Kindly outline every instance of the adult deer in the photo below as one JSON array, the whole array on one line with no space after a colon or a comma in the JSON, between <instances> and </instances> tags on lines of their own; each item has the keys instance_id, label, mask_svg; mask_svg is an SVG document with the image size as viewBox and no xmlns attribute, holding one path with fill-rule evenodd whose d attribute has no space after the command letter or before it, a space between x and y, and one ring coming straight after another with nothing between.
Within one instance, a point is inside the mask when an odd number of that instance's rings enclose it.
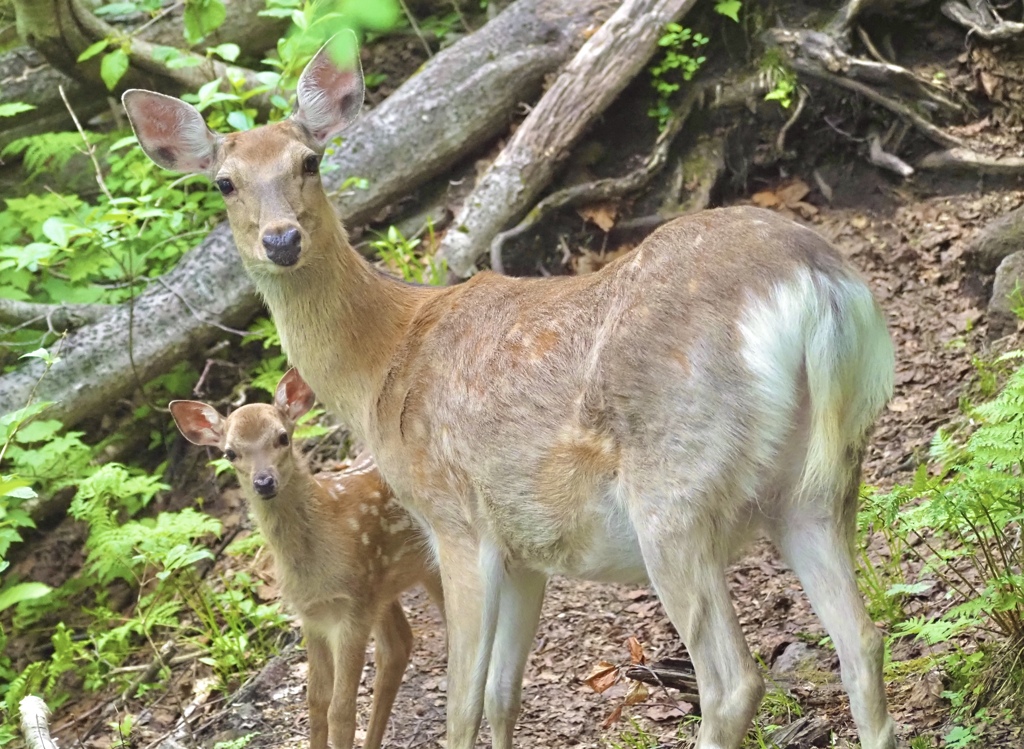
<instances>
[{"instance_id":1,"label":"adult deer","mask_svg":"<svg viewBox=\"0 0 1024 749\"><path fill-rule=\"evenodd\" d=\"M371 458L364 458L345 470L312 474L291 440L296 421L314 405L314 394L294 369L285 374L276 389L274 404L247 404L225 417L204 402L180 400L170 402L171 413L182 434L192 443L220 448L236 470L253 514L273 554L283 597L299 614L307 640L309 673L307 694L312 749L327 749L329 733L333 749L353 747L356 724L356 697L371 631L376 641L376 668L371 712L364 748L379 748L411 652L413 635L398 598L403 591L421 583L436 602L442 602L441 581L422 536L382 479Z\"/></svg>"},{"instance_id":2,"label":"adult deer","mask_svg":"<svg viewBox=\"0 0 1024 749\"><path fill-rule=\"evenodd\" d=\"M511 748L525 662L536 629L546 580L551 574L653 585L693 658L703 702L698 749L737 749L764 691L732 606L724 569L755 531L766 530L799 577L838 651L863 749L891 749L896 744L882 679L882 642L857 590L852 553L861 459L871 426L892 392L893 351L882 315L866 286L822 236L789 220L752 207L705 211L662 227L632 252L590 276L524 280L483 272L461 285L442 289L409 286L376 270L354 251L317 175L321 153L359 111L364 87L358 62L335 63L323 49L310 63L299 81L297 111L287 121L224 136L213 134L190 105L151 92L129 91L123 99L142 147L158 164L172 170L207 174L223 193L240 256L276 321L285 351L325 404L367 441L395 494L425 524L440 563L449 622L448 747L471 748L485 708L497 748Z\"/></svg>"}]
</instances>

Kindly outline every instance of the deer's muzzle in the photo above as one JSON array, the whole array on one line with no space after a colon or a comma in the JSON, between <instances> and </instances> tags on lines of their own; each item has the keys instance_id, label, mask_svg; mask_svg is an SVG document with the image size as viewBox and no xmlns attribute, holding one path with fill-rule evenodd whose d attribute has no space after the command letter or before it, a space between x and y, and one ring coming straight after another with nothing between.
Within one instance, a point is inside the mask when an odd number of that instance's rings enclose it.
<instances>
[{"instance_id":1,"label":"deer's muzzle","mask_svg":"<svg viewBox=\"0 0 1024 749\"><path fill-rule=\"evenodd\" d=\"M298 228L291 227L281 229L269 230L264 233L261 240L269 260L277 265L285 267L291 266L297 263L301 249L301 236Z\"/></svg>"}]
</instances>

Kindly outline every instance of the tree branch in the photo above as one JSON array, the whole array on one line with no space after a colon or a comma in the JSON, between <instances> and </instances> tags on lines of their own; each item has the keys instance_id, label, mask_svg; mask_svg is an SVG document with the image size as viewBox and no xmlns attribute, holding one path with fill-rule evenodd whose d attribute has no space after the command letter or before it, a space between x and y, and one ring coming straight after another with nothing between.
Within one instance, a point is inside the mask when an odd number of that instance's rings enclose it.
<instances>
[{"instance_id":1,"label":"tree branch","mask_svg":"<svg viewBox=\"0 0 1024 749\"><path fill-rule=\"evenodd\" d=\"M487 252L495 235L526 212L550 181L559 165L596 116L606 108L644 65L653 53L667 23L682 16L696 0L626 0L619 8L585 44L536 105L467 198L441 243L438 256L447 260L449 269L461 278L470 275L478 259Z\"/></svg>"},{"instance_id":2,"label":"tree branch","mask_svg":"<svg viewBox=\"0 0 1024 749\"><path fill-rule=\"evenodd\" d=\"M97 322L113 308L107 305L99 304L45 304L0 298L0 325L8 327L25 327L35 329L48 329L57 333Z\"/></svg>"}]
</instances>

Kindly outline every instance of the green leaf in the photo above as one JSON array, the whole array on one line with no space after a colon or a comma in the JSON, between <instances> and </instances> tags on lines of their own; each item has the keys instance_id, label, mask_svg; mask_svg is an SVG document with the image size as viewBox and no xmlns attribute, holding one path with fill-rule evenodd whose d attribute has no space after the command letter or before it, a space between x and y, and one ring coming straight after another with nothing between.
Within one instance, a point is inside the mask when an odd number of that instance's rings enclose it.
<instances>
[{"instance_id":1,"label":"green leaf","mask_svg":"<svg viewBox=\"0 0 1024 749\"><path fill-rule=\"evenodd\" d=\"M100 73L103 80L108 89L112 91L127 71L129 67L129 58L127 54L124 50L119 48L110 53L105 55L101 63Z\"/></svg>"},{"instance_id":2,"label":"green leaf","mask_svg":"<svg viewBox=\"0 0 1024 749\"><path fill-rule=\"evenodd\" d=\"M63 247L67 247L68 241L68 237L63 220L57 217L49 217L43 224L41 228L42 233L56 245Z\"/></svg>"},{"instance_id":3,"label":"green leaf","mask_svg":"<svg viewBox=\"0 0 1024 749\"><path fill-rule=\"evenodd\" d=\"M0 612L23 601L39 598L48 594L52 591L51 587L42 583L34 582L27 582L17 584L0 592Z\"/></svg>"},{"instance_id":4,"label":"green leaf","mask_svg":"<svg viewBox=\"0 0 1024 749\"><path fill-rule=\"evenodd\" d=\"M83 62L93 57L106 49L109 44L109 40L103 39L92 44L81 53L77 59L78 62Z\"/></svg>"},{"instance_id":5,"label":"green leaf","mask_svg":"<svg viewBox=\"0 0 1024 749\"><path fill-rule=\"evenodd\" d=\"M21 102L11 102L9 103L0 104L0 117L9 117L14 116L23 112L34 110L36 106Z\"/></svg>"},{"instance_id":6,"label":"green leaf","mask_svg":"<svg viewBox=\"0 0 1024 749\"><path fill-rule=\"evenodd\" d=\"M721 0L715 4L714 10L718 13L729 18L738 23L739 21L738 14L742 7L742 0Z\"/></svg>"},{"instance_id":7,"label":"green leaf","mask_svg":"<svg viewBox=\"0 0 1024 749\"><path fill-rule=\"evenodd\" d=\"M226 18L226 10L223 0L186 0L183 20L185 37L190 45L197 44L207 35L219 27Z\"/></svg>"},{"instance_id":8,"label":"green leaf","mask_svg":"<svg viewBox=\"0 0 1024 749\"><path fill-rule=\"evenodd\" d=\"M252 118L244 111L240 110L236 110L229 113L227 117L228 124L236 130L242 131L251 129L254 125Z\"/></svg>"},{"instance_id":9,"label":"green leaf","mask_svg":"<svg viewBox=\"0 0 1024 749\"><path fill-rule=\"evenodd\" d=\"M225 60L231 62L235 62L240 54L240 48L237 44L229 43L225 43L212 48L210 51Z\"/></svg>"}]
</instances>

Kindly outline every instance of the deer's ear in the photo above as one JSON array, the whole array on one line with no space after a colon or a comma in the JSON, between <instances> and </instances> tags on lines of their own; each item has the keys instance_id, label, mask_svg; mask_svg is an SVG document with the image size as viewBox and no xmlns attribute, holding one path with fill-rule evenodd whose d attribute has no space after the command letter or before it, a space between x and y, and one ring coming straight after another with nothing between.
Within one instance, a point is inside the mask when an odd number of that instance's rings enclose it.
<instances>
[{"instance_id":1,"label":"deer's ear","mask_svg":"<svg viewBox=\"0 0 1024 749\"><path fill-rule=\"evenodd\" d=\"M201 445L219 447L223 438L224 419L215 409L208 405L197 401L183 400L170 401L169 408L178 428L186 439L194 444Z\"/></svg>"},{"instance_id":2,"label":"deer's ear","mask_svg":"<svg viewBox=\"0 0 1024 749\"><path fill-rule=\"evenodd\" d=\"M280 413L293 423L310 410L315 403L315 395L309 386L301 377L296 369L292 368L283 376L276 389L274 402Z\"/></svg>"},{"instance_id":3,"label":"deer's ear","mask_svg":"<svg viewBox=\"0 0 1024 749\"><path fill-rule=\"evenodd\" d=\"M354 32L341 32L325 44L308 64L302 74L297 86L297 109L292 118L308 131L321 148L325 147L331 140L354 120L361 108L364 96L364 85L356 38Z\"/></svg>"},{"instance_id":4,"label":"deer's ear","mask_svg":"<svg viewBox=\"0 0 1024 749\"><path fill-rule=\"evenodd\" d=\"M214 164L219 137L207 128L202 116L193 106L176 98L140 89L130 89L123 94L122 101L138 140L145 153L159 166L176 172L210 174Z\"/></svg>"}]
</instances>

